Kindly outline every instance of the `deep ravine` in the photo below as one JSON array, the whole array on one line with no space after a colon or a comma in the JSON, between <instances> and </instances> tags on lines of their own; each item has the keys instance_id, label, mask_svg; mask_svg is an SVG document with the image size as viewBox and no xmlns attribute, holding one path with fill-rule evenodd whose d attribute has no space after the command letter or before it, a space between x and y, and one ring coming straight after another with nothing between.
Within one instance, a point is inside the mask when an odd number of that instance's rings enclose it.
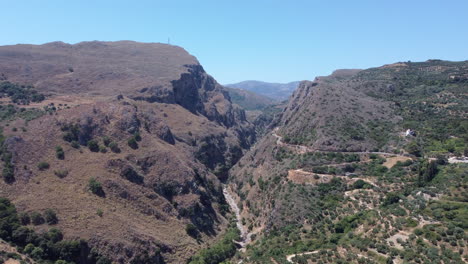
<instances>
[{"instance_id":1,"label":"deep ravine","mask_svg":"<svg viewBox=\"0 0 468 264\"><path fill-rule=\"evenodd\" d=\"M237 228L239 229L241 238L242 239L241 241L237 241L240 246L244 249L246 245L250 244L251 238L251 233L249 233L246 227L242 225L241 217L240 214L240 210L235 200L231 194L227 186L223 186L223 193L226 200L232 211L235 215Z\"/></svg>"}]
</instances>

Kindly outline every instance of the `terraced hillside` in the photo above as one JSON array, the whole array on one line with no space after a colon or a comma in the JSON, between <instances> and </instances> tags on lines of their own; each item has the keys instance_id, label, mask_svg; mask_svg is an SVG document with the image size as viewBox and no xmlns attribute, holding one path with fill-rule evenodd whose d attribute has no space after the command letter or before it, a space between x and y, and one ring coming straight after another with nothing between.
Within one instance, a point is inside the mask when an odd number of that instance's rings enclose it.
<instances>
[{"instance_id":1,"label":"terraced hillside","mask_svg":"<svg viewBox=\"0 0 468 264\"><path fill-rule=\"evenodd\" d=\"M468 259L467 251L468 205L467 187L468 165L461 157L468 156L468 62L452 62L433 60L419 63L399 63L366 70L340 70L327 77L320 77L311 82L302 82L279 117L271 125L272 131L258 142L230 171L230 189L235 193L243 223L254 239L247 247L246 253L241 253L236 257L249 263L466 263Z\"/></svg>"}]
</instances>

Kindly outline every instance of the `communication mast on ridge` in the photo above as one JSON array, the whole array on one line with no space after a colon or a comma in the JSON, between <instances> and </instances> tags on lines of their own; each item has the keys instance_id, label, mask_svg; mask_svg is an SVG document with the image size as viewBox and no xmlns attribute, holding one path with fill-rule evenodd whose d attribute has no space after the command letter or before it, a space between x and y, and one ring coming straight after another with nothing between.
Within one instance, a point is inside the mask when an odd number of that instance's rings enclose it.
<instances>
[{"instance_id":1,"label":"communication mast on ridge","mask_svg":"<svg viewBox=\"0 0 468 264\"><path fill-rule=\"evenodd\" d=\"M168 38L168 43L166 43L170 45L170 38Z\"/></svg>"}]
</instances>

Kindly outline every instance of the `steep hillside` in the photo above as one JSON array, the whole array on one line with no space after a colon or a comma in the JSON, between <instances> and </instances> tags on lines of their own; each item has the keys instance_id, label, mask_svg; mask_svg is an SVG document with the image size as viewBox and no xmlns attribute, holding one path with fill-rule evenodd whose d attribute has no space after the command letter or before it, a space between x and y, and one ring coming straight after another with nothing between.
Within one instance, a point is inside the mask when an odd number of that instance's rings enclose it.
<instances>
[{"instance_id":1,"label":"steep hillside","mask_svg":"<svg viewBox=\"0 0 468 264\"><path fill-rule=\"evenodd\" d=\"M226 176L227 171L242 155L255 139L253 127L247 120L243 110L231 104L229 95L212 77L206 74L195 58L179 47L161 44L149 44L124 41L120 42L85 42L73 45L58 42L41 45L20 45L0 47L0 89L1 93L0 122L3 129L2 142L2 167L4 180L0 184L0 196L8 198L16 207L20 215L32 217L32 224L25 222L21 223L41 234L54 226L62 231L64 240L72 241L83 239L96 252L118 263L182 263L202 248L216 240L228 224L225 215L227 206L222 193L221 182ZM22 239L16 240L8 236L21 247L31 243L45 251L44 257L57 258L47 246ZM58 256L68 261L76 256ZM56 216L54 221L46 220L52 213ZM81 258L81 263L94 263L93 259L85 261Z\"/></svg>"},{"instance_id":2,"label":"steep hillside","mask_svg":"<svg viewBox=\"0 0 468 264\"><path fill-rule=\"evenodd\" d=\"M268 97L245 90L236 88L232 88L226 87L226 91L227 90L231 98L232 102L242 107L243 109L252 111L257 110L261 110L267 107L276 103L276 101Z\"/></svg>"},{"instance_id":3,"label":"steep hillside","mask_svg":"<svg viewBox=\"0 0 468 264\"><path fill-rule=\"evenodd\" d=\"M236 194L244 227L250 231L254 240L239 258L254 263L274 262L279 263L466 263L467 258L468 166L465 160L455 158L468 155L468 62L451 62L433 60L419 63L400 63L364 70L340 70L327 77L320 77L311 82L302 82L284 109L270 125L271 131L254 146L230 171L230 190Z\"/></svg>"},{"instance_id":4,"label":"steep hillside","mask_svg":"<svg viewBox=\"0 0 468 264\"><path fill-rule=\"evenodd\" d=\"M245 81L237 83L224 85L228 87L241 89L249 91L280 101L287 100L294 91L298 86L300 82L299 81L287 83L271 83L259 81Z\"/></svg>"}]
</instances>

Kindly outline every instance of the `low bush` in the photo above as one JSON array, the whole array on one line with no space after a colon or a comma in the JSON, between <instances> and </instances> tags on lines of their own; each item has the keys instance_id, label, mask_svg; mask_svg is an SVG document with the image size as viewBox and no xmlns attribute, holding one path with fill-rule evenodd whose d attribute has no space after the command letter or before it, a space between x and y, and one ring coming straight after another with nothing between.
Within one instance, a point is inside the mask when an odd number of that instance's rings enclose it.
<instances>
[{"instance_id":1,"label":"low bush","mask_svg":"<svg viewBox=\"0 0 468 264\"><path fill-rule=\"evenodd\" d=\"M47 209L44 213L45 219L48 225L54 225L58 223L58 219L56 214L54 210L51 209Z\"/></svg>"},{"instance_id":2,"label":"low bush","mask_svg":"<svg viewBox=\"0 0 468 264\"><path fill-rule=\"evenodd\" d=\"M41 213L37 212L32 212L31 215L31 220L34 225L40 225L44 223L45 221Z\"/></svg>"},{"instance_id":3,"label":"low bush","mask_svg":"<svg viewBox=\"0 0 468 264\"><path fill-rule=\"evenodd\" d=\"M56 146L55 151L56 149L56 157L61 160L65 159L63 158L65 157L63 148L60 146Z\"/></svg>"},{"instance_id":4,"label":"low bush","mask_svg":"<svg viewBox=\"0 0 468 264\"><path fill-rule=\"evenodd\" d=\"M104 192L101 183L99 182L94 178L90 178L88 183L88 187L91 192L96 195L100 196L104 196Z\"/></svg>"},{"instance_id":5,"label":"low bush","mask_svg":"<svg viewBox=\"0 0 468 264\"><path fill-rule=\"evenodd\" d=\"M50 167L49 163L42 161L43 162L39 162L37 165L38 169L42 171L45 170L49 169Z\"/></svg>"},{"instance_id":6,"label":"low bush","mask_svg":"<svg viewBox=\"0 0 468 264\"><path fill-rule=\"evenodd\" d=\"M87 145L90 151L95 152L99 152L100 148L98 143L96 142L98 141L93 140L89 140L87 143Z\"/></svg>"},{"instance_id":7,"label":"low bush","mask_svg":"<svg viewBox=\"0 0 468 264\"><path fill-rule=\"evenodd\" d=\"M128 147L129 145L132 149L136 149L138 148L138 144L136 139L134 137L130 137L132 138L128 139L127 144L128 142Z\"/></svg>"}]
</instances>

